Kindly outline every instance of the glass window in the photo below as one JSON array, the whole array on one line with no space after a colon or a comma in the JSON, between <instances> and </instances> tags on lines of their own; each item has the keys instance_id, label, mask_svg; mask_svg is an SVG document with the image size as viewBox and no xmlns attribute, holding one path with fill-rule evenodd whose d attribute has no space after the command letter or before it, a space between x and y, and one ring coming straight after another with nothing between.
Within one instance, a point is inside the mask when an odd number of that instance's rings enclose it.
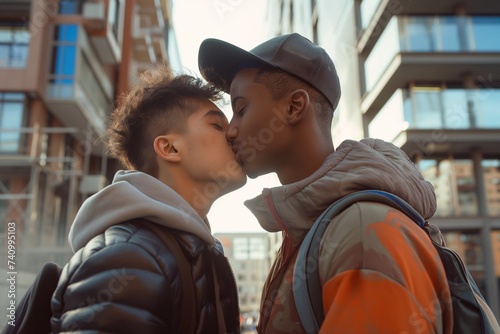
<instances>
[{"instance_id":1,"label":"glass window","mask_svg":"<svg viewBox=\"0 0 500 334\"><path fill-rule=\"evenodd\" d=\"M402 47L404 51L411 51L415 52L422 51L431 51L436 50L435 43L432 32L432 18L424 17L406 17L403 21L403 35L405 38L405 43L403 43Z\"/></svg>"},{"instance_id":2,"label":"glass window","mask_svg":"<svg viewBox=\"0 0 500 334\"><path fill-rule=\"evenodd\" d=\"M472 17L471 19L472 23L473 45L472 51L500 51L500 38L497 36L500 36L500 17Z\"/></svg>"},{"instance_id":3,"label":"glass window","mask_svg":"<svg viewBox=\"0 0 500 334\"><path fill-rule=\"evenodd\" d=\"M426 87L424 88L415 88L411 90L413 101L413 109L415 113L415 124L418 129L432 129L443 127L442 112L441 89L437 87Z\"/></svg>"},{"instance_id":4,"label":"glass window","mask_svg":"<svg viewBox=\"0 0 500 334\"><path fill-rule=\"evenodd\" d=\"M474 99L472 100L476 105L474 109L476 110L476 117L477 127L482 128L500 128L500 89L479 89L474 92Z\"/></svg>"},{"instance_id":5,"label":"glass window","mask_svg":"<svg viewBox=\"0 0 500 334\"><path fill-rule=\"evenodd\" d=\"M482 166L484 174L484 178L488 213L489 216L498 217L500 216L500 160L482 160Z\"/></svg>"},{"instance_id":6,"label":"glass window","mask_svg":"<svg viewBox=\"0 0 500 334\"><path fill-rule=\"evenodd\" d=\"M78 14L82 13L82 6L83 0L65 0L63 1L59 1L59 13L62 14L70 14L68 15L74 14Z\"/></svg>"},{"instance_id":7,"label":"glass window","mask_svg":"<svg viewBox=\"0 0 500 334\"><path fill-rule=\"evenodd\" d=\"M0 67L15 68L24 68L26 65L29 52L29 46L30 34L26 26L0 26Z\"/></svg>"},{"instance_id":8,"label":"glass window","mask_svg":"<svg viewBox=\"0 0 500 334\"><path fill-rule=\"evenodd\" d=\"M0 93L0 127L2 130L0 133L0 153L13 153L18 152L22 146L21 144L22 134L20 130L23 126L24 110L24 95L20 93Z\"/></svg>"},{"instance_id":9,"label":"glass window","mask_svg":"<svg viewBox=\"0 0 500 334\"><path fill-rule=\"evenodd\" d=\"M448 217L453 215L454 209L454 201L453 194L451 190L452 186L452 178L450 164L448 160L441 161L422 159L424 160L419 161L418 166L424 178L432 184L436 195L437 207L435 215L437 217Z\"/></svg>"},{"instance_id":10,"label":"glass window","mask_svg":"<svg viewBox=\"0 0 500 334\"><path fill-rule=\"evenodd\" d=\"M439 25L435 25L436 32L435 36L439 39L439 50L443 51L448 52L460 51L462 49L461 45L459 29L458 23L456 18L452 17L439 17Z\"/></svg>"},{"instance_id":11,"label":"glass window","mask_svg":"<svg viewBox=\"0 0 500 334\"><path fill-rule=\"evenodd\" d=\"M439 217L464 216L478 216L477 196L475 190L475 179L473 176L473 166L471 160L421 160L418 165L421 172L425 179L433 185L435 191L437 203L437 208L435 216Z\"/></svg>"},{"instance_id":12,"label":"glass window","mask_svg":"<svg viewBox=\"0 0 500 334\"><path fill-rule=\"evenodd\" d=\"M252 259L256 260L261 259L265 259L266 254L265 251L265 247L264 240L260 238L250 238L249 241L250 242L249 249L249 258Z\"/></svg>"},{"instance_id":13,"label":"glass window","mask_svg":"<svg viewBox=\"0 0 500 334\"><path fill-rule=\"evenodd\" d=\"M453 165L453 170L455 174L456 189L455 190L458 196L457 206L455 208L457 215L468 216L477 216L478 212L476 189L472 160L454 160Z\"/></svg>"},{"instance_id":14,"label":"glass window","mask_svg":"<svg viewBox=\"0 0 500 334\"><path fill-rule=\"evenodd\" d=\"M444 107L444 127L454 129L467 128L470 126L469 117L470 105L467 103L466 90L462 89L447 89L442 92L442 95Z\"/></svg>"},{"instance_id":15,"label":"glass window","mask_svg":"<svg viewBox=\"0 0 500 334\"><path fill-rule=\"evenodd\" d=\"M265 259L266 254L265 251L265 247L264 240L260 238L246 238L240 237L242 238L234 238L233 243L234 246L233 251L233 255L235 259L240 260L246 260L250 259L252 260L261 259Z\"/></svg>"},{"instance_id":16,"label":"glass window","mask_svg":"<svg viewBox=\"0 0 500 334\"><path fill-rule=\"evenodd\" d=\"M77 59L77 49L78 27L77 25L59 25L54 28L54 45L52 48L52 54L49 81L49 96L56 98L69 98L73 97L74 81L75 70Z\"/></svg>"}]
</instances>

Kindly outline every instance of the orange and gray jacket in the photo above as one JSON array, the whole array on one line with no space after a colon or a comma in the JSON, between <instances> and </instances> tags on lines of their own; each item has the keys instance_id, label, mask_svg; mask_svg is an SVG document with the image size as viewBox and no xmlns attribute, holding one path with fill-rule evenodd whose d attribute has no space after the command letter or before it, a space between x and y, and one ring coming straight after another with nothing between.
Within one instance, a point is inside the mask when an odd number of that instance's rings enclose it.
<instances>
[{"instance_id":1,"label":"orange and gray jacket","mask_svg":"<svg viewBox=\"0 0 500 334\"><path fill-rule=\"evenodd\" d=\"M320 333L452 333L452 313L449 289L444 270L437 254L424 231L401 212L383 204L365 202L352 205L332 220L325 232L320 244L319 265L325 320L321 328ZM404 199L418 211L427 220L435 213L436 203L433 186L425 181L415 166L401 150L392 144L372 139L365 139L359 142L345 140L314 174L299 182L271 189L265 189L261 195L245 203L254 214L263 228L272 232L283 232L283 242L267 279L262 297L258 333L304 333L293 297L293 271L298 249L303 239L315 220L331 203L352 192L369 189L382 190L392 193Z\"/></svg>"}]
</instances>

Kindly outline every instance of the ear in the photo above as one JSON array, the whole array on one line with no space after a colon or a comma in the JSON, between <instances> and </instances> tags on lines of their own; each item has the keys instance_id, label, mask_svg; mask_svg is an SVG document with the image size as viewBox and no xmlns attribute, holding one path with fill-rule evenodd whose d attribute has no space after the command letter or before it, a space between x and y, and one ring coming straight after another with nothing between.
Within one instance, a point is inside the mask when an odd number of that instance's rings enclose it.
<instances>
[{"instance_id":1,"label":"ear","mask_svg":"<svg viewBox=\"0 0 500 334\"><path fill-rule=\"evenodd\" d=\"M182 160L179 153L175 147L175 135L170 134L168 135L164 135L156 137L154 141L153 145L155 152L160 159L171 162L178 162Z\"/></svg>"},{"instance_id":2,"label":"ear","mask_svg":"<svg viewBox=\"0 0 500 334\"><path fill-rule=\"evenodd\" d=\"M288 109L285 114L285 118L289 124L293 125L298 123L304 118L308 111L310 102L309 95L306 90L302 89L298 89L294 91L289 95L289 104Z\"/></svg>"}]
</instances>

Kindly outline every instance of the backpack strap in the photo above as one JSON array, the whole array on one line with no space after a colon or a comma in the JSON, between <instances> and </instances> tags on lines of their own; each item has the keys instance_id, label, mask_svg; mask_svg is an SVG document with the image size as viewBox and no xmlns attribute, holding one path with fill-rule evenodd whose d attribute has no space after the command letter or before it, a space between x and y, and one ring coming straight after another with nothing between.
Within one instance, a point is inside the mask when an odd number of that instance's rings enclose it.
<instances>
[{"instance_id":1,"label":"backpack strap","mask_svg":"<svg viewBox=\"0 0 500 334\"><path fill-rule=\"evenodd\" d=\"M293 275L293 292L296 305L301 305L297 309L302 325L307 333L318 333L322 323L325 317L323 308L322 297L322 288L319 276L318 259L319 253L320 241L327 227L332 219L346 209L355 203L360 202L373 202L382 203L401 211L408 216L422 228L425 228L426 221L408 204L403 200L393 194L377 190L366 190L353 193L342 198L335 202L320 215L308 232L301 245L297 257Z\"/></svg>"},{"instance_id":2,"label":"backpack strap","mask_svg":"<svg viewBox=\"0 0 500 334\"><path fill-rule=\"evenodd\" d=\"M193 284L193 279L190 266L185 255L180 247L177 239L174 235L171 229L159 225L148 221L143 226L156 234L169 249L176 260L179 270L179 274L181 278L183 293L182 303L180 313L180 318L179 333L195 333L196 317L196 302Z\"/></svg>"}]
</instances>

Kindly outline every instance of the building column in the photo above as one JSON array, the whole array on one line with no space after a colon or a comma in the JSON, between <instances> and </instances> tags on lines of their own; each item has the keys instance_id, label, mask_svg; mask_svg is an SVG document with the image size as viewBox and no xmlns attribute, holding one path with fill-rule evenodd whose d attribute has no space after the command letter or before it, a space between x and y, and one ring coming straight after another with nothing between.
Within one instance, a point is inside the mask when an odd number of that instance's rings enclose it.
<instances>
[{"instance_id":1,"label":"building column","mask_svg":"<svg viewBox=\"0 0 500 334\"><path fill-rule=\"evenodd\" d=\"M484 272L486 293L489 298L486 297L489 305L498 320L500 317L500 309L497 279L495 273L493 253L491 238L491 221L489 217L486 192L484 173L482 166L482 153L479 149L475 149L472 153L473 167L473 171L476 184L476 193L478 201L478 210L483 222L480 233L481 237L482 245Z\"/></svg>"}]
</instances>

